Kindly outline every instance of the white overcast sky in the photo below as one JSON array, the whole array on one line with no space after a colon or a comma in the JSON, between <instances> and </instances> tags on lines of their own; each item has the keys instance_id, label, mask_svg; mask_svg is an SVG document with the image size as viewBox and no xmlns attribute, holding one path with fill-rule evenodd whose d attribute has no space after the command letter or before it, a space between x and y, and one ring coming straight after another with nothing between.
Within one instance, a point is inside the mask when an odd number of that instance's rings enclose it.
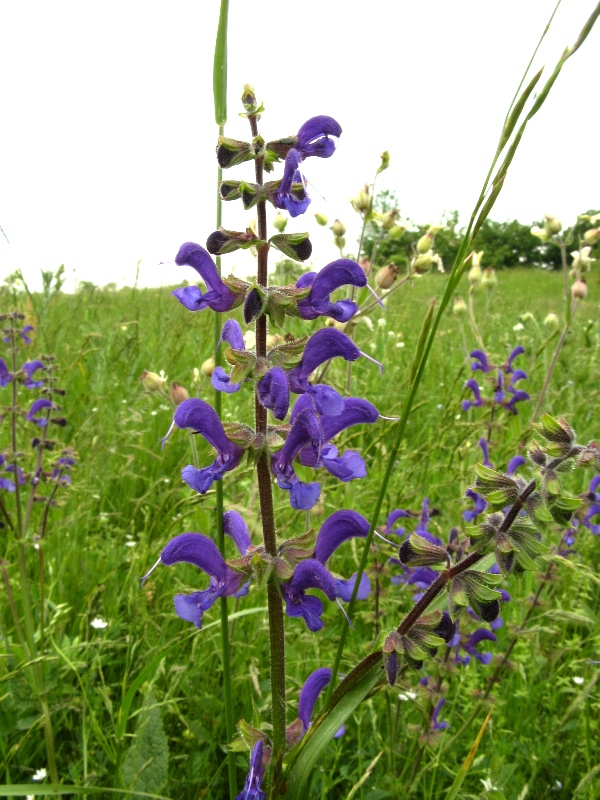
<instances>
[{"instance_id":1,"label":"white overcast sky","mask_svg":"<svg viewBox=\"0 0 600 800\"><path fill-rule=\"evenodd\" d=\"M0 279L19 267L35 286L40 269L54 270L64 262L69 279L132 284L139 258L141 285L172 284L195 273L170 263L182 241L204 242L214 228L215 128L212 95L212 64L219 0L172 0L168 2L65 0L4 3L0 39L1 106L0 223L10 242L0 239ZM228 136L247 138L246 122L238 116L242 84L251 82L267 108L260 125L266 139L293 134L311 115L328 114L339 120L344 131L336 154L329 160L311 159L305 164L314 210L343 219L349 227L349 247L357 228L347 199L371 179L382 149L391 151L391 167L379 179L378 188L396 190L403 214L422 223L437 221L445 210L456 209L467 219L495 147L504 115L524 68L554 6L554 0L371 0L367 3L315 0L300 3L230 0ZM567 64L544 107L531 124L492 215L499 220L517 218L527 223L549 210L571 225L579 211L600 206L599 103L600 29L595 29L579 52ZM596 0L564 0L536 61L550 72L563 48L573 43ZM327 231L315 235L316 268L337 256ZM224 206L225 227L240 227L244 220L236 206ZM311 212L290 224L287 230L315 229ZM230 177L252 179L252 164L230 170ZM225 269L244 272L243 260L228 255Z\"/></svg>"}]
</instances>

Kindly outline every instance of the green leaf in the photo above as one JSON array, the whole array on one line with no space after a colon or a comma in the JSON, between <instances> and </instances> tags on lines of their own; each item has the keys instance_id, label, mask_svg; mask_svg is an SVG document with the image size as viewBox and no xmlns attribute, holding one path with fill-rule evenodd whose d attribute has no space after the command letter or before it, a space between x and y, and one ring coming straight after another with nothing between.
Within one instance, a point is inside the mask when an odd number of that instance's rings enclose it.
<instances>
[{"instance_id":1,"label":"green leaf","mask_svg":"<svg viewBox=\"0 0 600 800\"><path fill-rule=\"evenodd\" d=\"M316 719L314 723L298 745L288 755L285 761L292 762L283 779L287 786L285 796L287 800L306 800L310 777L316 764L332 740L335 733L376 686L384 680L382 653L378 651L368 656L349 673L333 694L330 708Z\"/></svg>"},{"instance_id":2,"label":"green leaf","mask_svg":"<svg viewBox=\"0 0 600 800\"><path fill-rule=\"evenodd\" d=\"M160 791L167 782L169 753L168 742L163 726L161 717L154 694L151 690L146 696L139 716L135 738L132 745L125 755L122 766L122 774L124 782L132 789L143 792Z\"/></svg>"},{"instance_id":3,"label":"green leaf","mask_svg":"<svg viewBox=\"0 0 600 800\"><path fill-rule=\"evenodd\" d=\"M105 794L111 794L149 798L153 800L172 800L169 797L157 794L123 789L91 786L63 785L56 785L48 784L38 785L29 783L17 785L0 785L0 797L7 797L42 796L63 796Z\"/></svg>"},{"instance_id":4,"label":"green leaf","mask_svg":"<svg viewBox=\"0 0 600 800\"><path fill-rule=\"evenodd\" d=\"M221 0L219 20L214 54L213 71L213 91L215 111L215 120L217 125L221 126L225 125L227 118L227 32L229 0Z\"/></svg>"},{"instance_id":5,"label":"green leaf","mask_svg":"<svg viewBox=\"0 0 600 800\"><path fill-rule=\"evenodd\" d=\"M459 790L466 776L480 743L488 723L491 716L492 711L490 710L481 728L469 753L458 773L446 797L446 800L454 800L457 796Z\"/></svg>"}]
</instances>

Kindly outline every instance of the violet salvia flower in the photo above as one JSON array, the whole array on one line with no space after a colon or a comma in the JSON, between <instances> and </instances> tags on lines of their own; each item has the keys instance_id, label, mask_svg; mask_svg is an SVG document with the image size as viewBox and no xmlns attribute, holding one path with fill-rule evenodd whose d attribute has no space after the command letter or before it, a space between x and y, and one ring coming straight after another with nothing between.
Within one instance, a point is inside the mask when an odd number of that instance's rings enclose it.
<instances>
[{"instance_id":1,"label":"violet salvia flower","mask_svg":"<svg viewBox=\"0 0 600 800\"><path fill-rule=\"evenodd\" d=\"M497 637L491 631L483 628L478 628L468 637L461 635L458 629L447 646L456 648L454 662L466 665L474 658L484 665L489 665L493 658L493 654L489 651L482 653L477 650L477 645L484 641L488 641L497 642ZM464 657L460 655L461 648L465 653Z\"/></svg>"},{"instance_id":2,"label":"violet salvia flower","mask_svg":"<svg viewBox=\"0 0 600 800\"><path fill-rule=\"evenodd\" d=\"M302 617L305 621L308 628L314 633L324 626L320 616L323 612L323 602L317 597L305 594L307 590L312 588L321 590L332 602L337 598L337 591L334 579L327 569L316 559L305 559L297 565L290 581L280 584L281 591L286 603L286 614L291 617Z\"/></svg>"},{"instance_id":3,"label":"violet salvia flower","mask_svg":"<svg viewBox=\"0 0 600 800\"><path fill-rule=\"evenodd\" d=\"M448 722L439 720L439 715L443 707L446 702L446 698L441 698L436 705L433 711L431 719L431 725L433 731L441 731L446 729L450 726Z\"/></svg>"},{"instance_id":4,"label":"violet salvia flower","mask_svg":"<svg viewBox=\"0 0 600 800\"><path fill-rule=\"evenodd\" d=\"M600 486L600 475L596 475L590 483L587 498L591 503L583 519L583 525L589 529L592 534L596 535L600 535L600 519L597 524L593 520L600 515L600 491L597 491Z\"/></svg>"},{"instance_id":5,"label":"violet salvia flower","mask_svg":"<svg viewBox=\"0 0 600 800\"><path fill-rule=\"evenodd\" d=\"M171 293L190 311L198 311L208 307L217 312L229 311L235 305L239 298L221 279L213 260L205 249L196 243L189 242L182 245L175 259L176 264L180 266L187 265L196 270L206 285L208 291L203 294L199 288L195 286L180 287Z\"/></svg>"},{"instance_id":6,"label":"violet salvia flower","mask_svg":"<svg viewBox=\"0 0 600 800\"><path fill-rule=\"evenodd\" d=\"M248 593L248 586L243 573L234 571L227 565L215 543L207 536L197 533L184 533L175 537L165 546L158 561L142 580L142 584L159 563L169 566L182 562L193 564L210 577L209 587L205 590L198 591L189 595L179 594L174 597L175 611L181 619L191 622L200 630L204 612L210 608L218 598L230 596L239 597ZM234 541L241 555L245 555L250 543L250 539L247 528L241 516L235 510L223 514L224 530Z\"/></svg>"},{"instance_id":7,"label":"violet salvia flower","mask_svg":"<svg viewBox=\"0 0 600 800\"><path fill-rule=\"evenodd\" d=\"M484 351L480 350L475 350L470 353L470 357L474 359L474 361L471 366L471 369L474 371L480 370L484 372L489 372L494 367L490 364Z\"/></svg>"},{"instance_id":8,"label":"violet salvia flower","mask_svg":"<svg viewBox=\"0 0 600 800\"><path fill-rule=\"evenodd\" d=\"M0 358L0 387L4 387L10 383L13 379L12 375L8 369L6 362Z\"/></svg>"},{"instance_id":9,"label":"violet salvia flower","mask_svg":"<svg viewBox=\"0 0 600 800\"><path fill-rule=\"evenodd\" d=\"M403 574L392 576L391 581L393 585L405 585L418 590L412 598L415 603L419 601L425 592L438 576L437 571L428 566L420 567L412 567L405 565L398 559L394 558L389 558L390 563L401 566Z\"/></svg>"},{"instance_id":10,"label":"violet salvia flower","mask_svg":"<svg viewBox=\"0 0 600 800\"><path fill-rule=\"evenodd\" d=\"M259 400L262 406L271 410L276 419L281 420L285 419L289 408L290 398L289 387L287 377L283 369L279 367L272 367L257 384L257 392Z\"/></svg>"},{"instance_id":11,"label":"violet salvia flower","mask_svg":"<svg viewBox=\"0 0 600 800\"><path fill-rule=\"evenodd\" d=\"M516 455L508 462L506 473L510 475L514 474L518 468L525 465L527 462L526 458L520 455Z\"/></svg>"},{"instance_id":12,"label":"violet salvia flower","mask_svg":"<svg viewBox=\"0 0 600 800\"><path fill-rule=\"evenodd\" d=\"M509 374L513 373L513 368L512 363L517 356L524 353L526 351L522 345L518 345L512 350L506 363L502 367L503 371ZM524 373L522 373L524 377L528 376Z\"/></svg>"},{"instance_id":13,"label":"violet salvia flower","mask_svg":"<svg viewBox=\"0 0 600 800\"><path fill-rule=\"evenodd\" d=\"M245 346L242 331L239 324L236 320L230 319L225 322L222 330L219 342L224 341L228 343L235 350L245 350ZM211 378L211 385L218 391L223 391L229 394L237 392L241 387L241 383L231 382L231 378L220 365L214 368Z\"/></svg>"},{"instance_id":14,"label":"violet salvia flower","mask_svg":"<svg viewBox=\"0 0 600 800\"><path fill-rule=\"evenodd\" d=\"M369 530L369 523L362 515L350 510L340 510L332 514L322 525L316 540L314 558L324 566L338 546L353 537L366 538ZM349 580L334 579L337 596L346 602L350 601L358 573L354 573ZM368 598L370 591L370 583L367 573L363 572L356 599L362 600Z\"/></svg>"},{"instance_id":15,"label":"violet salvia flower","mask_svg":"<svg viewBox=\"0 0 600 800\"><path fill-rule=\"evenodd\" d=\"M191 465L184 467L181 474L184 481L192 488L202 494L206 493L214 481L222 479L224 473L237 467L243 455L243 448L233 443L226 437L224 429L219 417L212 407L202 400L195 398L191 398L182 402L175 411L173 424L180 428L190 428L208 441L217 451L217 456L213 464L202 469L197 469Z\"/></svg>"},{"instance_id":16,"label":"violet salvia flower","mask_svg":"<svg viewBox=\"0 0 600 800\"><path fill-rule=\"evenodd\" d=\"M303 447L309 444L319 449L322 441L322 431L317 416L311 408L304 408L294 419L289 433L283 446L277 453L272 454L271 459L272 470L277 479L280 488L290 491L290 503L293 508L307 510L313 507L318 500L320 493L320 483L304 483L299 480L293 468L293 461Z\"/></svg>"},{"instance_id":17,"label":"violet salvia flower","mask_svg":"<svg viewBox=\"0 0 600 800\"><path fill-rule=\"evenodd\" d=\"M331 137L339 138L343 130L336 120L326 115L320 115L310 119L302 125L297 134L297 142L295 146L302 160L308 157L315 156L327 158L332 155L336 147L336 142Z\"/></svg>"},{"instance_id":18,"label":"violet salvia flower","mask_svg":"<svg viewBox=\"0 0 600 800\"><path fill-rule=\"evenodd\" d=\"M23 385L28 388L42 388L44 384L44 380L34 380L33 376L36 371L40 369L45 369L45 365L40 360L36 360L24 363L20 371L25 373L25 377L23 381Z\"/></svg>"},{"instance_id":19,"label":"violet salvia flower","mask_svg":"<svg viewBox=\"0 0 600 800\"><path fill-rule=\"evenodd\" d=\"M264 791L260 788L264 774L263 756L264 750L264 743L262 739L258 739L252 751L249 770L243 791L237 795L235 800L265 800L266 796Z\"/></svg>"},{"instance_id":20,"label":"violet salvia flower","mask_svg":"<svg viewBox=\"0 0 600 800\"><path fill-rule=\"evenodd\" d=\"M483 496L469 488L465 493L465 497L471 498L474 502L474 507L470 510L464 510L462 513L463 518L467 523L474 523L478 516L485 512L488 504Z\"/></svg>"},{"instance_id":21,"label":"violet salvia flower","mask_svg":"<svg viewBox=\"0 0 600 800\"><path fill-rule=\"evenodd\" d=\"M55 408L54 404L49 400L45 398L39 398L33 402L29 411L25 416L27 420L41 427L46 427L48 420L45 416L36 416L41 410L48 408L50 409Z\"/></svg>"},{"instance_id":22,"label":"violet salvia flower","mask_svg":"<svg viewBox=\"0 0 600 800\"><path fill-rule=\"evenodd\" d=\"M31 344L32 340L28 334L36 329L30 324L24 326L24 327L20 332L20 336L24 343L27 345Z\"/></svg>"},{"instance_id":23,"label":"violet salvia flower","mask_svg":"<svg viewBox=\"0 0 600 800\"><path fill-rule=\"evenodd\" d=\"M354 261L347 259L339 259L327 265L317 273L309 272L301 276L296 283L297 288L311 287L311 291L307 297L299 301L297 306L300 316L306 320L311 320L321 316L329 316L339 322L346 322L358 311L358 304L351 300L342 300L332 303L330 296L332 292L344 285L350 285L361 288L367 285L367 278L363 269Z\"/></svg>"},{"instance_id":24,"label":"violet salvia flower","mask_svg":"<svg viewBox=\"0 0 600 800\"><path fill-rule=\"evenodd\" d=\"M465 384L465 389L469 389L473 392L474 400L472 401L466 399L462 401L461 406L464 411L468 411L472 407L480 407L484 405L483 399L481 396L480 389L478 383L475 379L469 379Z\"/></svg>"},{"instance_id":25,"label":"violet salvia flower","mask_svg":"<svg viewBox=\"0 0 600 800\"><path fill-rule=\"evenodd\" d=\"M308 207L311 201L305 190L305 182L298 168L302 160L298 150L293 149L288 152L285 160L284 173L279 185L273 193L272 200L274 206L279 209L286 210L294 218L304 213Z\"/></svg>"},{"instance_id":26,"label":"violet salvia flower","mask_svg":"<svg viewBox=\"0 0 600 800\"><path fill-rule=\"evenodd\" d=\"M337 448L330 444L330 440L347 428L357 424L374 423L379 417L377 409L365 399L349 397L351 398L341 398L341 411L336 415L322 416L318 418L321 429L321 437L319 442L305 445L299 452L299 460L303 465L315 468L323 467L336 477L344 482L366 476L366 469L362 457L355 451L347 451L339 458ZM301 411L312 408L312 395L305 394L300 396L294 405L291 417L292 422Z\"/></svg>"},{"instance_id":27,"label":"violet salvia flower","mask_svg":"<svg viewBox=\"0 0 600 800\"><path fill-rule=\"evenodd\" d=\"M298 707L298 717L302 723L303 729L303 733L306 733L311 724L311 720L315 704L319 696L325 687L329 685L331 678L332 671L328 668L320 668L311 673L306 680L300 692ZM339 738L345 731L345 725L342 725L338 731L334 734L333 738Z\"/></svg>"},{"instance_id":28,"label":"violet salvia flower","mask_svg":"<svg viewBox=\"0 0 600 800\"><path fill-rule=\"evenodd\" d=\"M405 518L414 518L414 516L411 512L401 509L396 509L389 514L386 520L385 531L386 536L391 534L401 536L406 533L406 529L402 526L392 529L398 519Z\"/></svg>"},{"instance_id":29,"label":"violet salvia flower","mask_svg":"<svg viewBox=\"0 0 600 800\"><path fill-rule=\"evenodd\" d=\"M489 468L493 468L493 466L489 459L489 443L484 437L480 437L478 441L478 446L481 448L483 457L483 465Z\"/></svg>"}]
</instances>

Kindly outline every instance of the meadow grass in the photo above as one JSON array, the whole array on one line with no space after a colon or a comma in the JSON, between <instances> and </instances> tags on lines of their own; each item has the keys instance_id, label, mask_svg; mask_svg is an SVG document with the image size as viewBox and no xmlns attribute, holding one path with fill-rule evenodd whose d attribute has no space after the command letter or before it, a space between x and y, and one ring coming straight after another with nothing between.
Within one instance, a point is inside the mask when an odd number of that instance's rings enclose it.
<instances>
[{"instance_id":1,"label":"meadow grass","mask_svg":"<svg viewBox=\"0 0 600 800\"><path fill-rule=\"evenodd\" d=\"M165 289L107 291L89 286L75 295L56 294L38 321L25 295L17 301L39 331L34 349L57 354L66 393L63 409L69 421L61 440L76 449L78 466L60 509L54 510L45 548L50 619L45 661L61 778L65 783L123 788L123 768L150 712L154 726L163 726L170 755L167 782L154 790L168 798L226 797L225 734L217 606L206 614L202 632L175 617L172 594L204 587L197 570L187 565L157 568L142 590L139 581L171 537L186 530L213 534L214 492L197 496L180 479L181 467L192 462L188 436L178 430L161 451L160 442L173 417L169 402L146 391L138 379L144 369L164 372L193 392L191 371L212 354L213 316L187 313ZM384 688L362 705L340 739L331 743L313 785L314 797L445 797L490 707L492 717L460 796L498 798L597 797L599 705L597 690L600 629L598 618L600 541L580 526L575 555L551 568L532 613L530 609L542 576L528 573L507 583L514 601L504 604L492 665L427 664L424 672L450 686L442 716L451 726L442 734L427 736L430 699L425 688L409 699L421 675L407 671L394 689ZM485 410L460 411L464 382L471 374L466 352L477 345L467 323L448 313L443 320L407 430L382 512L401 507L418 511L425 496L439 512L430 529L446 540L452 526L465 527L461 515L480 453L476 440L487 432ZM536 401L558 336L542 324L549 311L561 312L562 275L516 268L499 273L497 290L476 295L477 320L488 351L499 364L519 342L527 349L518 364L530 374L526 389ZM410 362L429 300L441 296L446 277L431 273L391 296L387 312L373 311L373 331L361 323L355 332L358 346L386 365L383 377L363 358L353 365L353 393L370 399L386 417L398 415L406 389ZM599 281L592 277L588 299L581 303L542 410L566 416L584 442L598 435L600 330L597 322ZM22 672L6 647L12 623L3 600L0 727L2 778L5 784L27 783L46 759L39 712ZM230 604L235 716L256 725L269 717L268 638L264 595L253 586L248 596ZM346 431L343 443L363 451L369 479L343 484L323 477L324 502L310 515L290 509L287 495L275 494L278 525L288 536L320 524L332 511L345 506L370 517L393 436L392 421ZM368 569L378 584L378 614L372 597L357 606L341 672L345 672L370 650L378 629L395 626L412 604L411 596L392 583L391 547L376 545ZM289 720L295 718L299 690L310 671L330 664L343 620L333 603L324 613L325 629L310 635L302 621L286 619ZM518 416L498 416L491 435L491 461L500 469L530 442L533 404L521 404ZM260 534L254 473L248 465L225 477L225 506L244 513L255 542ZM487 682L527 613L531 616L489 698L482 701ZM336 558L333 568L346 576L357 566L358 549L349 544ZM333 363L327 377L337 389L345 384L346 367ZM578 471L568 489L584 493L593 473ZM225 418L238 419L239 395L224 397ZM209 462L210 449L203 440L197 442L200 464ZM3 288L1 310L11 310L14 298ZM239 786L247 769L247 755L239 755ZM197 391L209 401L213 393L207 380ZM89 626L96 616L110 623L102 630Z\"/></svg>"}]
</instances>

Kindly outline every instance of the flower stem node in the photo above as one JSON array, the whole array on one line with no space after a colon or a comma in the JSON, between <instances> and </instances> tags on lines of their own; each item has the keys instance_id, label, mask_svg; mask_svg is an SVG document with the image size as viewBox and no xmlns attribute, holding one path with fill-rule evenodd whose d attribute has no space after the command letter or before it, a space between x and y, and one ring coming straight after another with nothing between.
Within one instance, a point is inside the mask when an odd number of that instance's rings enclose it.
<instances>
[{"instance_id":1,"label":"flower stem node","mask_svg":"<svg viewBox=\"0 0 600 800\"><path fill-rule=\"evenodd\" d=\"M389 633L384 640L383 649L384 658L387 658L386 670L388 674L388 681L394 677L394 663L389 661L391 654L395 652L398 656L403 656L410 666L417 670L421 668L426 658L435 656L438 648L444 645L444 639L436 633L442 619L442 611L436 611L419 617L406 634L400 634L397 629Z\"/></svg>"},{"instance_id":2,"label":"flower stem node","mask_svg":"<svg viewBox=\"0 0 600 800\"><path fill-rule=\"evenodd\" d=\"M449 589L449 605L451 617L455 619L461 609L470 606L482 620L489 623L494 621L498 617L500 610L499 601L501 597L500 592L492 588L501 580L503 576L479 572L472 570L467 570L452 578Z\"/></svg>"}]
</instances>

